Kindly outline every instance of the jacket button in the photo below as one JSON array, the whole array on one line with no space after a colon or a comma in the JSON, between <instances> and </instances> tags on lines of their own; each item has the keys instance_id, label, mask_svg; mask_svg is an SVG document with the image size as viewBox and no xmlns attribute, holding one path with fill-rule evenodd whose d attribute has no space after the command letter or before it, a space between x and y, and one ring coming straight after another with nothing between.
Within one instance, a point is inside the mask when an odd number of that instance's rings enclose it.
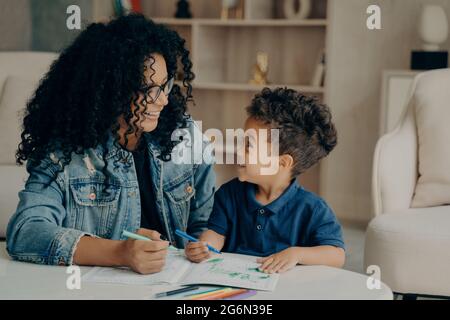
<instances>
[{"instance_id":1,"label":"jacket button","mask_svg":"<svg viewBox=\"0 0 450 320\"><path fill-rule=\"evenodd\" d=\"M192 194L193 190L192 186L188 185L186 188L186 192L190 194L191 192Z\"/></svg>"},{"instance_id":2,"label":"jacket button","mask_svg":"<svg viewBox=\"0 0 450 320\"><path fill-rule=\"evenodd\" d=\"M258 231L261 231L262 229L262 227L259 223L256 228L257 228Z\"/></svg>"},{"instance_id":3,"label":"jacket button","mask_svg":"<svg viewBox=\"0 0 450 320\"><path fill-rule=\"evenodd\" d=\"M94 193L90 193L89 195L89 199L92 200L92 201L96 199L96 194Z\"/></svg>"}]
</instances>

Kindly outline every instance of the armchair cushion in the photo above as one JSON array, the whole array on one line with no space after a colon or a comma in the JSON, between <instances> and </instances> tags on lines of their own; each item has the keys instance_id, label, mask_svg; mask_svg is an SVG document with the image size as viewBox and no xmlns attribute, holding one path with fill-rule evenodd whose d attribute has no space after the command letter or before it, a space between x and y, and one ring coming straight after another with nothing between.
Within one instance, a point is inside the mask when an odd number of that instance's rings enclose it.
<instances>
[{"instance_id":1,"label":"armchair cushion","mask_svg":"<svg viewBox=\"0 0 450 320\"><path fill-rule=\"evenodd\" d=\"M431 72L424 74L420 79L417 85L414 95L418 140L419 166L419 178L416 186L415 193L412 203L412 207L424 207L445 205L450 203L450 128L449 124L450 114L450 69L445 69Z\"/></svg>"},{"instance_id":2,"label":"armchair cushion","mask_svg":"<svg viewBox=\"0 0 450 320\"><path fill-rule=\"evenodd\" d=\"M381 275L381 281L388 284L395 292L450 296L450 279L448 275L450 263L450 206L439 206L430 208L412 208L379 215L370 222L366 235L365 250L365 266L376 265L380 267Z\"/></svg>"}]
</instances>

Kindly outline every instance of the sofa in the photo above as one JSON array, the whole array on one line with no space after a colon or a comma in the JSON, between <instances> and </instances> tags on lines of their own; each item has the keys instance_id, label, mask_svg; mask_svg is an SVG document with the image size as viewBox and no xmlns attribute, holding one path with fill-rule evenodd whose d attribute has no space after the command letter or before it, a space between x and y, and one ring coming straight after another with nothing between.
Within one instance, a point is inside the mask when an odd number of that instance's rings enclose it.
<instances>
[{"instance_id":1,"label":"sofa","mask_svg":"<svg viewBox=\"0 0 450 320\"><path fill-rule=\"evenodd\" d=\"M18 201L18 193L23 187L28 175L24 166L17 166L15 163L15 154L20 138L21 119L27 101L31 96L38 85L39 81L48 70L52 62L57 58L57 54L53 53L33 52L0 52L0 170L0 239L4 239L6 231L7 224L11 216L15 211Z\"/></svg>"}]
</instances>

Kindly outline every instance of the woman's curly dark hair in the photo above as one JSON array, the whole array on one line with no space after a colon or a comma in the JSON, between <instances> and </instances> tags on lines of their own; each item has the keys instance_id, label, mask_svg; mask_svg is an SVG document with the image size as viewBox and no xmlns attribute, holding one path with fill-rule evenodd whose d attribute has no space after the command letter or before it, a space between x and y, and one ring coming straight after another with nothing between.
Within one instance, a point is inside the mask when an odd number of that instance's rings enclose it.
<instances>
[{"instance_id":1,"label":"woman's curly dark hair","mask_svg":"<svg viewBox=\"0 0 450 320\"><path fill-rule=\"evenodd\" d=\"M102 145L105 156L108 137L111 132L114 138L114 144L118 146L119 137L118 133L119 125L118 118L122 115L128 124L127 135L135 132L136 123L130 123L131 119L136 116L140 108L137 102L139 94L146 96L148 88L144 74L148 67L153 70L153 54L161 54L165 59L169 78L176 76L178 67L182 64L183 86L174 85L168 99L168 104L161 113L157 128L150 133L154 142L159 146L162 160L168 161L175 142L171 142L171 133L178 128L185 127L188 116L186 112L188 102L192 100L192 89L191 82L194 78L189 52L185 47L185 41L177 33L138 14L132 14L115 19L106 24L102 23L91 23L60 56L52 65L27 105L24 118L20 144L16 153L16 162L21 166L25 160L36 166L52 152L59 151L63 156L60 160L61 168L59 172L71 161L72 153L82 154L84 150ZM131 112L131 102L136 106L135 112ZM125 149L129 139L125 139ZM129 153L126 158L132 157Z\"/></svg>"},{"instance_id":2,"label":"woman's curly dark hair","mask_svg":"<svg viewBox=\"0 0 450 320\"><path fill-rule=\"evenodd\" d=\"M304 95L294 90L285 88L277 88L273 90L268 88L264 88L261 93L258 93L247 108L247 112L249 116L269 126L270 128L279 129L279 155L288 154L292 156L294 160L292 175L294 177L302 173L315 164L321 159L326 156L333 150L337 143L337 133L333 123L330 109L325 105L318 102L317 98Z\"/></svg>"}]
</instances>

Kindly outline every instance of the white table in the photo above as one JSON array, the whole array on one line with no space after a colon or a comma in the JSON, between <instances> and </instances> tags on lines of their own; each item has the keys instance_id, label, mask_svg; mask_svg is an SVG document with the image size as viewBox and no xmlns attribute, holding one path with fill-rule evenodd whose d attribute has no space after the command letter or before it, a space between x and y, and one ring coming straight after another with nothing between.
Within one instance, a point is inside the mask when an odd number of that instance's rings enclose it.
<instances>
[{"instance_id":1,"label":"white table","mask_svg":"<svg viewBox=\"0 0 450 320\"><path fill-rule=\"evenodd\" d=\"M152 286L91 283L81 282L81 289L69 290L66 286L66 281L70 275L66 273L67 267L49 266L13 261L9 257L5 248L5 242L0 242L0 300L13 299L84 299L88 300L97 299L151 299L154 293L168 286ZM259 292L251 298L255 300L300 299L393 299L393 295L390 289L383 283L380 289L369 290L366 285L367 276L344 270L322 266L299 266L281 275L275 291L271 292ZM82 274L88 271L91 267L81 267Z\"/></svg>"}]
</instances>

